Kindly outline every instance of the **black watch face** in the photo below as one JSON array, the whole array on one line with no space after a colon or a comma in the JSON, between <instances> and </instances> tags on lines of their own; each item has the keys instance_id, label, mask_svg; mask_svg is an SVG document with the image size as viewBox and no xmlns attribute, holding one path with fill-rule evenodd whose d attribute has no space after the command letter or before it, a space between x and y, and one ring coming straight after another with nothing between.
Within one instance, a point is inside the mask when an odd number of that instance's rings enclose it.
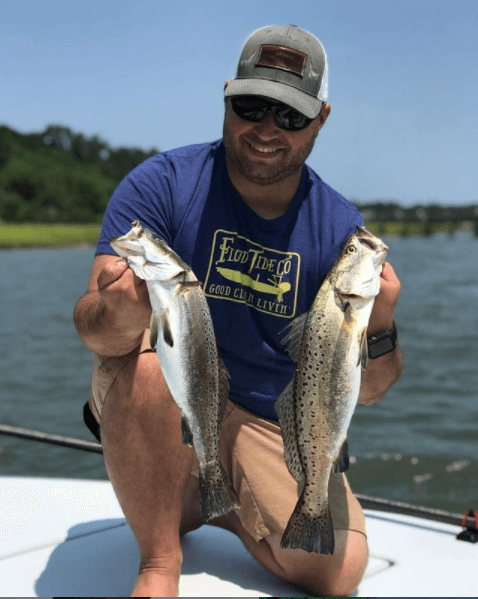
<instances>
[{"instance_id":1,"label":"black watch face","mask_svg":"<svg viewBox=\"0 0 478 599\"><path fill-rule=\"evenodd\" d=\"M390 337L388 337L369 346L369 355L372 359L380 356L393 350L394 349L394 345Z\"/></svg>"}]
</instances>

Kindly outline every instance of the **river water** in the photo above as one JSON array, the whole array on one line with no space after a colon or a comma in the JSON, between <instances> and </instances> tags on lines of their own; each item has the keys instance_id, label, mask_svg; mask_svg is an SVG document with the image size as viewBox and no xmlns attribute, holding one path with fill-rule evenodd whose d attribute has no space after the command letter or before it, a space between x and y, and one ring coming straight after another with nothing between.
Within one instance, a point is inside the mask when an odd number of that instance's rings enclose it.
<instances>
[{"instance_id":1,"label":"river water","mask_svg":"<svg viewBox=\"0 0 478 599\"><path fill-rule=\"evenodd\" d=\"M404 373L382 402L374 406L356 408L349 433L349 445L353 464L348 474L352 487L357 492L460 512L478 507L478 354L477 349L478 315L478 238L466 233L457 233L452 237L444 234L430 237L384 238L390 248L388 257L402 282L402 291L397 309L396 321L405 358ZM90 440L94 440L82 423L82 407L88 396L91 356L79 340L72 324L73 305L85 289L94 252L91 248L14 250L0 252L0 423ZM92 478L107 478L101 455L50 446L0 435L0 474Z\"/></svg>"}]
</instances>

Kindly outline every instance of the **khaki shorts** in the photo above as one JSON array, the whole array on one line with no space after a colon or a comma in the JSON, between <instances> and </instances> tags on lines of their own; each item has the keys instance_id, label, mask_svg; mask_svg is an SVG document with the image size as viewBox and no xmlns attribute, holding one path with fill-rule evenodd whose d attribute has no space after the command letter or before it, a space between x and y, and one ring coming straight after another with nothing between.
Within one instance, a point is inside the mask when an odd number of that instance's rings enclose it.
<instances>
[{"instance_id":1,"label":"khaki shorts","mask_svg":"<svg viewBox=\"0 0 478 599\"><path fill-rule=\"evenodd\" d=\"M298 500L298 485L288 472L283 456L283 447L281 431L278 423L260 417L229 401L219 442L219 456L230 477L242 507L237 513L244 527L256 541L275 533L282 534ZM152 351L149 344L149 332L147 331L140 346L128 355L117 358L100 358L95 356L93 368L91 395L87 406L88 418L84 418L92 433L96 423L100 423L102 406L107 394L119 371L129 362L141 353ZM344 474L332 475L329 482L329 500L334 530L352 530L365 534L365 522L360 505L352 493ZM198 477L197 462L191 474Z\"/></svg>"}]
</instances>

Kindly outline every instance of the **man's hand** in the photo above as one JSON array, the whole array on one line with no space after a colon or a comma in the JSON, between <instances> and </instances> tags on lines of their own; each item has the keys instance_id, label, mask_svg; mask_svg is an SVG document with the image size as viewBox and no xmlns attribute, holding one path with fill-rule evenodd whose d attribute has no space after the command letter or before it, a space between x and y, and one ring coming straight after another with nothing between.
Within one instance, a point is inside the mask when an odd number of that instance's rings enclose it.
<instances>
[{"instance_id":1,"label":"man's hand","mask_svg":"<svg viewBox=\"0 0 478 599\"><path fill-rule=\"evenodd\" d=\"M81 297L75 308L74 321L78 332L85 345L93 352L107 356L120 356L131 352L140 343L142 334L150 325L151 309L147 287L144 281L136 276L125 260L111 255L97 255L94 260L87 293Z\"/></svg>"},{"instance_id":2,"label":"man's hand","mask_svg":"<svg viewBox=\"0 0 478 599\"><path fill-rule=\"evenodd\" d=\"M129 267L126 260L114 258L105 261L100 270L97 279L97 290L116 327L120 327L125 331L132 331L145 330L149 325L151 317L151 309L147 287L144 280L140 279Z\"/></svg>"},{"instance_id":3,"label":"man's hand","mask_svg":"<svg viewBox=\"0 0 478 599\"><path fill-rule=\"evenodd\" d=\"M369 336L392 328L394 319L394 313L400 292L401 285L391 265L387 262L384 262L380 280L380 291L375 300L370 319L367 331L367 335Z\"/></svg>"},{"instance_id":4,"label":"man's hand","mask_svg":"<svg viewBox=\"0 0 478 599\"><path fill-rule=\"evenodd\" d=\"M399 377L403 368L403 361L401 349L397 346L395 350L375 359L369 359L366 370L362 372L360 393L358 403L364 405L371 405L381 400L392 385ZM400 292L400 283L393 269L389 263L385 262L382 270L380 282L380 291L375 300L367 332L367 336L392 329L394 318L394 313Z\"/></svg>"}]
</instances>

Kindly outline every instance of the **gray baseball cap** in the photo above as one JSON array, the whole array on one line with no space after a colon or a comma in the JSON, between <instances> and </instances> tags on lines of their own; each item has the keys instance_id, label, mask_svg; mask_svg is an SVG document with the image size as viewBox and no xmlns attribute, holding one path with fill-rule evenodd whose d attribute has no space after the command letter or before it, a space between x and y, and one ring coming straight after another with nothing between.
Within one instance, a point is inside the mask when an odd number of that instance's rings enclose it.
<instances>
[{"instance_id":1,"label":"gray baseball cap","mask_svg":"<svg viewBox=\"0 0 478 599\"><path fill-rule=\"evenodd\" d=\"M269 97L289 105L310 118L316 118L328 96L328 69L326 53L320 41L311 34L293 25L287 26L270 26L255 31L246 41L239 61L236 78L231 81L225 91L225 96L246 95L259 95Z\"/></svg>"}]
</instances>

